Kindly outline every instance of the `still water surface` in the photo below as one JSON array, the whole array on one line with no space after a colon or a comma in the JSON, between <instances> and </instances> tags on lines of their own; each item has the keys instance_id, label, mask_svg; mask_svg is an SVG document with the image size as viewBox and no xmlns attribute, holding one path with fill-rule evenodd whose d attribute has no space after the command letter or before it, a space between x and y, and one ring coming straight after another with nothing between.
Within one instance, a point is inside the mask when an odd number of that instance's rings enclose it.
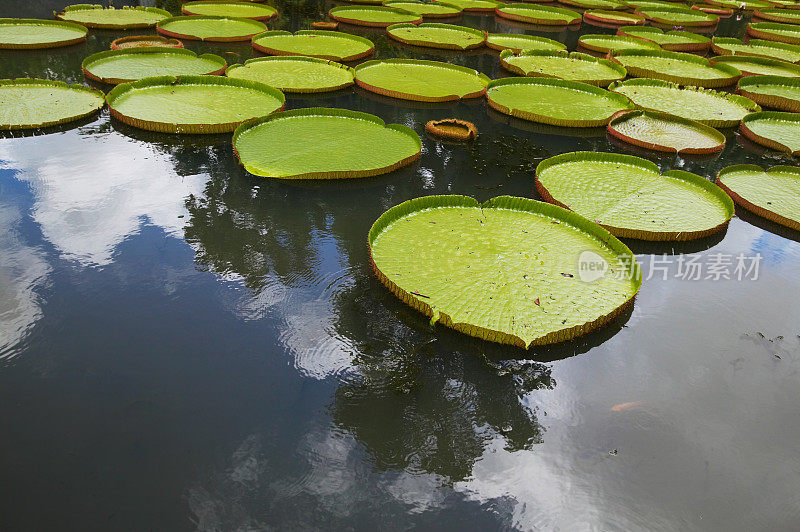
<instances>
[{"instance_id":1,"label":"still water surface","mask_svg":"<svg viewBox=\"0 0 800 532\"><path fill-rule=\"evenodd\" d=\"M741 212L722 236L686 245L629 243L649 275L632 310L595 334L565 345L527 352L488 344L427 323L427 319L400 303L374 279L368 268L367 229L384 210L407 199L430 194L462 193L484 200L502 193L536 198L532 172L542 158L576 149L645 155L665 169L682 168L712 178L720 168L734 163L795 164L790 158L751 144L731 130L722 155L698 159L635 152L597 131L567 132L510 119L489 110L482 100L433 106L387 99L358 89L333 94L287 98L287 108L326 106L362 110L414 128L424 140L421 161L383 177L344 182L289 183L247 176L234 157L229 136L179 136L143 132L111 120L108 113L43 135L5 135L0 141L0 524L2 530L248 530L317 528L406 529L797 530L800 523L800 235ZM79 67L83 57L106 48L122 33L91 30L87 43L50 51L0 52L1 77L40 77L86 84ZM761 255L757 280L690 280L677 278L680 253L697 254L702 265L724 257ZM458 54L415 49L387 41L381 32L348 27L376 41L376 57L418 57L464 63L494 78L506 75L493 52ZM425 136L425 121L452 116L473 121L481 133L473 144L450 144ZM486 16L464 15L458 23L491 31L520 31L560 39L573 50L581 33L612 33L594 26L543 34ZM282 0L272 29L304 29L334 4ZM47 17L64 3L47 0L4 0L0 16ZM250 45L187 43L188 49L223 54L230 64L253 56ZM741 37L748 17L723 21L716 34Z\"/></svg>"}]
</instances>

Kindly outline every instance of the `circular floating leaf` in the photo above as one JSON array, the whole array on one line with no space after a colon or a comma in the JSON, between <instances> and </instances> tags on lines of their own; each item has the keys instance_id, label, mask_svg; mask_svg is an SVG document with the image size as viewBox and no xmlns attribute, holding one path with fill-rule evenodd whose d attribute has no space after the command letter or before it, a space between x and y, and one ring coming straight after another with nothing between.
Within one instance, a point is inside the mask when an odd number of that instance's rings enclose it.
<instances>
[{"instance_id":1,"label":"circular floating leaf","mask_svg":"<svg viewBox=\"0 0 800 532\"><path fill-rule=\"evenodd\" d=\"M796 230L800 230L800 169L788 166L774 166L766 171L755 165L734 165L722 169L717 175L717 184L730 195L734 202L747 210L772 221Z\"/></svg>"},{"instance_id":2,"label":"circular floating leaf","mask_svg":"<svg viewBox=\"0 0 800 532\"><path fill-rule=\"evenodd\" d=\"M225 71L226 63L223 58L212 54L205 54L198 56L195 52L181 48L163 48L153 47L105 51L91 55L82 61L82 70L87 77L96 81L112 84L118 84L137 80L146 77L161 75L179 76L190 75L210 75L221 74Z\"/></svg>"},{"instance_id":3,"label":"circular floating leaf","mask_svg":"<svg viewBox=\"0 0 800 532\"><path fill-rule=\"evenodd\" d=\"M585 11L583 17L585 21L590 23L593 22L614 26L619 25L639 25L645 23L645 18L639 14L610 11L593 10L593 11Z\"/></svg>"},{"instance_id":4,"label":"circular floating leaf","mask_svg":"<svg viewBox=\"0 0 800 532\"><path fill-rule=\"evenodd\" d=\"M418 135L408 127L397 124L386 125L381 119L373 115L341 109L309 108L278 113L242 124L234 133L233 142L237 155L247 171L258 176L290 179L345 178L367 177L387 173L411 163L420 156L421 144Z\"/></svg>"},{"instance_id":5,"label":"circular floating leaf","mask_svg":"<svg viewBox=\"0 0 800 532\"><path fill-rule=\"evenodd\" d=\"M447 2L442 2L436 1L436 3L441 4L452 5L459 8L464 12L471 13L469 12L478 13L494 13L496 7L504 4L502 2L491 0L447 0Z\"/></svg>"},{"instance_id":6,"label":"circular floating leaf","mask_svg":"<svg viewBox=\"0 0 800 532\"><path fill-rule=\"evenodd\" d=\"M719 37L713 37L711 46L714 52L720 55L734 55L751 56L771 58L794 63L800 62L800 46L758 39L750 39L747 44L743 43L740 39Z\"/></svg>"},{"instance_id":7,"label":"circular floating leaf","mask_svg":"<svg viewBox=\"0 0 800 532\"><path fill-rule=\"evenodd\" d=\"M159 22L157 26L157 31L162 34L173 37L192 40L227 42L246 41L265 30L266 26L261 22L250 19L193 15L172 17Z\"/></svg>"},{"instance_id":8,"label":"circular floating leaf","mask_svg":"<svg viewBox=\"0 0 800 532\"><path fill-rule=\"evenodd\" d=\"M752 23L748 24L747 31L748 35L761 39L786 43L791 44L800 44L800 25L761 22L763 23Z\"/></svg>"},{"instance_id":9,"label":"circular floating leaf","mask_svg":"<svg viewBox=\"0 0 800 532\"><path fill-rule=\"evenodd\" d=\"M472 28L448 24L427 23L417 24L404 23L387 26L387 32L390 37L396 40L407 44L428 47L458 50L474 49L483 46L486 38L486 33Z\"/></svg>"},{"instance_id":10,"label":"circular floating leaf","mask_svg":"<svg viewBox=\"0 0 800 532\"><path fill-rule=\"evenodd\" d=\"M658 9L665 8L669 9L675 7L674 3L668 1L648 0L624 0L623 3L630 9L636 10L644 8Z\"/></svg>"},{"instance_id":11,"label":"circular floating leaf","mask_svg":"<svg viewBox=\"0 0 800 532\"><path fill-rule=\"evenodd\" d=\"M711 64L726 64L734 67L738 69L745 75L769 75L789 77L800 77L800 66L780 60L753 56L738 56L730 55L710 58Z\"/></svg>"},{"instance_id":12,"label":"circular floating leaf","mask_svg":"<svg viewBox=\"0 0 800 532\"><path fill-rule=\"evenodd\" d=\"M89 28L112 29L124 29L147 28L155 26L157 22L168 18L172 15L168 11L152 7L125 7L118 9L112 7L106 8L100 5L78 4L65 7L64 11L55 15L57 19L77 23Z\"/></svg>"},{"instance_id":13,"label":"circular floating leaf","mask_svg":"<svg viewBox=\"0 0 800 532\"><path fill-rule=\"evenodd\" d=\"M477 134L477 129L471 122L450 118L441 120L432 120L426 123L425 129L430 134L444 138L455 140L472 140Z\"/></svg>"},{"instance_id":14,"label":"circular floating leaf","mask_svg":"<svg viewBox=\"0 0 800 532\"><path fill-rule=\"evenodd\" d=\"M355 81L361 87L373 92L387 96L415 101L438 102L479 97L485 93L490 78L470 68L441 62L406 59L389 59L378 61L368 61L355 67Z\"/></svg>"},{"instance_id":15,"label":"circular floating leaf","mask_svg":"<svg viewBox=\"0 0 800 532\"><path fill-rule=\"evenodd\" d=\"M171 133L219 133L232 131L244 121L269 114L282 108L285 100L283 93L267 85L255 82L216 76L158 76L119 85L107 94L106 100L112 116L129 125L147 130Z\"/></svg>"},{"instance_id":16,"label":"circular floating leaf","mask_svg":"<svg viewBox=\"0 0 800 532\"><path fill-rule=\"evenodd\" d=\"M86 27L70 22L34 19L0 18L0 49L35 49L65 46L85 41L87 33Z\"/></svg>"},{"instance_id":17,"label":"circular floating leaf","mask_svg":"<svg viewBox=\"0 0 800 532\"><path fill-rule=\"evenodd\" d=\"M741 120L741 132L752 141L777 150L795 155L800 154L800 114L783 112L760 112L749 114Z\"/></svg>"},{"instance_id":18,"label":"circular floating leaf","mask_svg":"<svg viewBox=\"0 0 800 532\"><path fill-rule=\"evenodd\" d=\"M558 3L587 10L601 10L608 11L623 10L627 8L625 4L617 0L560 0Z\"/></svg>"},{"instance_id":19,"label":"circular floating leaf","mask_svg":"<svg viewBox=\"0 0 800 532\"><path fill-rule=\"evenodd\" d=\"M533 24L548 25L568 25L580 22L581 18L580 14L576 12L562 8L522 3L508 3L500 6L495 9L496 15L502 18Z\"/></svg>"},{"instance_id":20,"label":"circular floating leaf","mask_svg":"<svg viewBox=\"0 0 800 532\"><path fill-rule=\"evenodd\" d=\"M183 44L180 40L158 36L151 36L132 36L120 38L112 41L110 48L114 50L154 47L171 48L183 48Z\"/></svg>"},{"instance_id":21,"label":"circular floating leaf","mask_svg":"<svg viewBox=\"0 0 800 532\"><path fill-rule=\"evenodd\" d=\"M96 112L102 108L104 103L104 96L102 92L77 85L71 86L59 81L23 78L0 80L0 130L32 129L57 125L80 119Z\"/></svg>"},{"instance_id":22,"label":"circular floating leaf","mask_svg":"<svg viewBox=\"0 0 800 532\"><path fill-rule=\"evenodd\" d=\"M673 51L703 51L708 49L710 42L709 38L689 32L672 30L665 32L658 28L650 27L626 26L618 30L617 34L637 38L654 42L660 45L663 49Z\"/></svg>"},{"instance_id":23,"label":"circular floating leaf","mask_svg":"<svg viewBox=\"0 0 800 532\"><path fill-rule=\"evenodd\" d=\"M753 12L753 16L764 20L768 20L776 22L788 23L795 24L800 23L800 11L796 10L780 9L760 9Z\"/></svg>"},{"instance_id":24,"label":"circular floating leaf","mask_svg":"<svg viewBox=\"0 0 800 532\"><path fill-rule=\"evenodd\" d=\"M232 1L203 1L193 1L184 3L181 7L182 13L189 15L197 15L248 18L256 20L267 20L277 16L277 10L273 7L252 2Z\"/></svg>"},{"instance_id":25,"label":"circular floating leaf","mask_svg":"<svg viewBox=\"0 0 800 532\"><path fill-rule=\"evenodd\" d=\"M606 228L615 236L660 241L691 240L708 236L725 228L734 212L733 202L720 188L700 176L680 170L672 170L662 174L654 163L638 157L618 154L590 152L572 152L552 157L541 162L536 169L536 188L547 201L566 207Z\"/></svg>"},{"instance_id":26,"label":"circular floating leaf","mask_svg":"<svg viewBox=\"0 0 800 532\"><path fill-rule=\"evenodd\" d=\"M354 61L371 55L374 51L374 46L371 40L359 36L331 31L317 30L302 30L293 34L286 31L267 31L254 36L252 42L255 49L271 55L300 55L336 61Z\"/></svg>"},{"instance_id":27,"label":"circular floating leaf","mask_svg":"<svg viewBox=\"0 0 800 532\"><path fill-rule=\"evenodd\" d=\"M525 76L544 77L566 79L601 86L606 86L612 82L623 79L626 75L625 69L619 65L605 59L600 59L584 54L576 52L532 50L525 50L516 55L510 49L500 53L501 65L512 72Z\"/></svg>"},{"instance_id":28,"label":"circular floating leaf","mask_svg":"<svg viewBox=\"0 0 800 532\"><path fill-rule=\"evenodd\" d=\"M711 127L735 127L743 117L752 112L757 112L762 109L751 99L707 89L695 87L684 87L668 82L644 78L637 78L616 83L609 87L609 90L625 95L639 108L667 113L683 118L695 120Z\"/></svg>"},{"instance_id":29,"label":"circular floating leaf","mask_svg":"<svg viewBox=\"0 0 800 532\"><path fill-rule=\"evenodd\" d=\"M717 24L720 18L717 15L706 13L702 11L688 8L679 7L669 9L664 8L656 9L641 9L636 12L653 22L670 26L696 27L713 26Z\"/></svg>"},{"instance_id":30,"label":"circular floating leaf","mask_svg":"<svg viewBox=\"0 0 800 532\"><path fill-rule=\"evenodd\" d=\"M771 2L760 0L706 0L707 4L715 5L736 10L742 9L749 10L764 8L769 8L775 5Z\"/></svg>"},{"instance_id":31,"label":"circular floating leaf","mask_svg":"<svg viewBox=\"0 0 800 532\"><path fill-rule=\"evenodd\" d=\"M524 50L566 50L566 45L557 41L547 38L529 35L497 33L497 34L490 33L487 37L486 44L488 47L496 50L510 50L517 52Z\"/></svg>"},{"instance_id":32,"label":"circular floating leaf","mask_svg":"<svg viewBox=\"0 0 800 532\"><path fill-rule=\"evenodd\" d=\"M607 127L608 133L619 139L634 145L653 150L690 154L706 154L721 151L725 145L725 136L716 130L699 122L665 113L641 110L623 112L613 118Z\"/></svg>"},{"instance_id":33,"label":"circular floating leaf","mask_svg":"<svg viewBox=\"0 0 800 532\"><path fill-rule=\"evenodd\" d=\"M329 17L340 22L363 26L376 27L387 27L394 24L405 23L419 23L422 19L421 15L415 14L405 10L381 6L339 6L332 8L329 12Z\"/></svg>"},{"instance_id":34,"label":"circular floating leaf","mask_svg":"<svg viewBox=\"0 0 800 532\"><path fill-rule=\"evenodd\" d=\"M700 10L706 13L718 15L722 17L730 17L733 13L733 9L713 5L709 4L692 4L692 9Z\"/></svg>"},{"instance_id":35,"label":"circular floating leaf","mask_svg":"<svg viewBox=\"0 0 800 532\"><path fill-rule=\"evenodd\" d=\"M490 107L510 116L557 126L574 127L595 127L607 125L613 115L622 110L631 109L634 105L625 97L588 84L565 80L545 78L503 78L491 81L487 90L487 99Z\"/></svg>"},{"instance_id":36,"label":"circular floating leaf","mask_svg":"<svg viewBox=\"0 0 800 532\"><path fill-rule=\"evenodd\" d=\"M498 197L481 204L472 198L461 196L427 196L402 203L386 211L369 230L369 242L372 267L380 281L404 302L437 322L468 335L524 348L569 340L609 322L631 304L641 284L640 268L629 249L605 230L573 213L552 205L523 198ZM614 268L617 275L611 274L583 277L579 267L580 258Z\"/></svg>"},{"instance_id":37,"label":"circular floating leaf","mask_svg":"<svg viewBox=\"0 0 800 532\"><path fill-rule=\"evenodd\" d=\"M636 77L647 77L687 85L694 85L707 88L722 87L735 83L741 76L741 72L734 67L723 64L712 65L707 59L692 54L667 51L659 51L630 50L611 53L610 57L612 61L618 62L626 68L628 75Z\"/></svg>"},{"instance_id":38,"label":"circular floating leaf","mask_svg":"<svg viewBox=\"0 0 800 532\"><path fill-rule=\"evenodd\" d=\"M286 92L311 93L332 91L347 87L354 83L354 76L353 69L332 61L302 56L289 57L285 56L276 56L250 59L243 64L233 65L227 69L226 74L230 78L244 79L263 83L274 87Z\"/></svg>"},{"instance_id":39,"label":"circular floating leaf","mask_svg":"<svg viewBox=\"0 0 800 532\"><path fill-rule=\"evenodd\" d=\"M790 112L800 112L800 79L775 76L750 76L740 79L738 86L738 93L762 105Z\"/></svg>"},{"instance_id":40,"label":"circular floating leaf","mask_svg":"<svg viewBox=\"0 0 800 532\"><path fill-rule=\"evenodd\" d=\"M425 19L432 18L446 18L458 16L462 13L462 8L457 6L445 3L430 3L413 0L398 0L382 2L384 6L404 10L421 16Z\"/></svg>"},{"instance_id":41,"label":"circular floating leaf","mask_svg":"<svg viewBox=\"0 0 800 532\"><path fill-rule=\"evenodd\" d=\"M639 49L660 50L661 48L657 43L637 38L617 35L585 34L579 38L579 43L582 47L596 52L607 53L614 51L634 49Z\"/></svg>"}]
</instances>

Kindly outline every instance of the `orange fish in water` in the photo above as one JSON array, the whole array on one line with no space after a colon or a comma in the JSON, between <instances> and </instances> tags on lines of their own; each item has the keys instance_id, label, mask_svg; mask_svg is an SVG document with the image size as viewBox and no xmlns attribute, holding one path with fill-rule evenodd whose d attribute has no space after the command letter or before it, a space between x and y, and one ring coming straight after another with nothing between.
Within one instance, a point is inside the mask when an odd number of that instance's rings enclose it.
<instances>
[{"instance_id":1,"label":"orange fish in water","mask_svg":"<svg viewBox=\"0 0 800 532\"><path fill-rule=\"evenodd\" d=\"M617 412L623 411L640 406L643 404L641 401L635 401L631 402L627 402L615 405L609 410Z\"/></svg>"}]
</instances>

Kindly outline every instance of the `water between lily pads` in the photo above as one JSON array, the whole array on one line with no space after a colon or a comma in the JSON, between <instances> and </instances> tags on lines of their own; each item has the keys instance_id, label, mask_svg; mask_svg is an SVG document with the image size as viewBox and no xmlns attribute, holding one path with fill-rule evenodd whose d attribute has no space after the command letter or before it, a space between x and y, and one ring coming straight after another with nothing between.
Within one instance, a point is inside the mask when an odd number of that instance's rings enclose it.
<instances>
[{"instance_id":1,"label":"water between lily pads","mask_svg":"<svg viewBox=\"0 0 800 532\"><path fill-rule=\"evenodd\" d=\"M6 530L71 528L184 530L355 528L684 530L793 529L800 523L800 297L800 236L743 213L717 238L686 245L631 243L647 276L633 310L600 331L570 344L526 353L484 343L429 324L376 282L367 265L366 232L387 207L420 195L458 193L484 200L502 194L533 196L533 170L547 156L577 150L635 153L656 161L663 169L682 168L711 178L721 168L734 163L795 164L791 159L748 142L730 130L725 151L711 158L673 157L638 151L608 140L603 131L563 131L517 121L490 111L482 100L431 106L381 98L357 89L313 97L288 97L287 107L329 106L365 111L414 128L424 140L420 162L383 177L347 182L288 183L250 177L237 165L229 135L183 137L142 132L101 116L45 135L0 138L0 524ZM91 30L86 44L46 51L0 52L2 77L43 77L84 84L79 62L125 33ZM409 57L444 60L473 67L494 78L507 75L494 52L440 53L398 45L376 31L344 28L376 41L376 58ZM519 31L562 40L573 50L581 33L613 32L585 24L578 30L539 32L486 16L464 15L458 23L495 32ZM469 145L439 141L424 134L425 122L449 117L473 121L480 133ZM298 30L321 18L333 4L276 2L283 16L269 27ZM714 280L711 272L738 256L761 257L757 278ZM64 3L14 0L0 6L1 16L47 17ZM185 43L190 50L223 54L230 64L253 56L250 45ZM717 35L742 36L749 15L721 22ZM690 259L701 265L701 279L680 278ZM177 14L178 1L154 3Z\"/></svg>"}]
</instances>

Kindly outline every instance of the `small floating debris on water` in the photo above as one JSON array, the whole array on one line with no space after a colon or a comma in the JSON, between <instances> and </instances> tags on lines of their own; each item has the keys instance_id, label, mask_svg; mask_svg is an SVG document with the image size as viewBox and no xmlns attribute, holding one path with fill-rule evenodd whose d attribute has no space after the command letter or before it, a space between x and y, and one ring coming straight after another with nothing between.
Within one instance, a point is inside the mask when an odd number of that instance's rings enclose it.
<instances>
[{"instance_id":1,"label":"small floating debris on water","mask_svg":"<svg viewBox=\"0 0 800 532\"><path fill-rule=\"evenodd\" d=\"M619 404L612 406L610 410L616 412L624 411L644 405L642 401L633 401L631 402L627 402Z\"/></svg>"},{"instance_id":2,"label":"small floating debris on water","mask_svg":"<svg viewBox=\"0 0 800 532\"><path fill-rule=\"evenodd\" d=\"M428 133L439 137L457 140L473 140L477 134L477 129L472 123L454 118L447 119L427 121L425 128Z\"/></svg>"}]
</instances>

